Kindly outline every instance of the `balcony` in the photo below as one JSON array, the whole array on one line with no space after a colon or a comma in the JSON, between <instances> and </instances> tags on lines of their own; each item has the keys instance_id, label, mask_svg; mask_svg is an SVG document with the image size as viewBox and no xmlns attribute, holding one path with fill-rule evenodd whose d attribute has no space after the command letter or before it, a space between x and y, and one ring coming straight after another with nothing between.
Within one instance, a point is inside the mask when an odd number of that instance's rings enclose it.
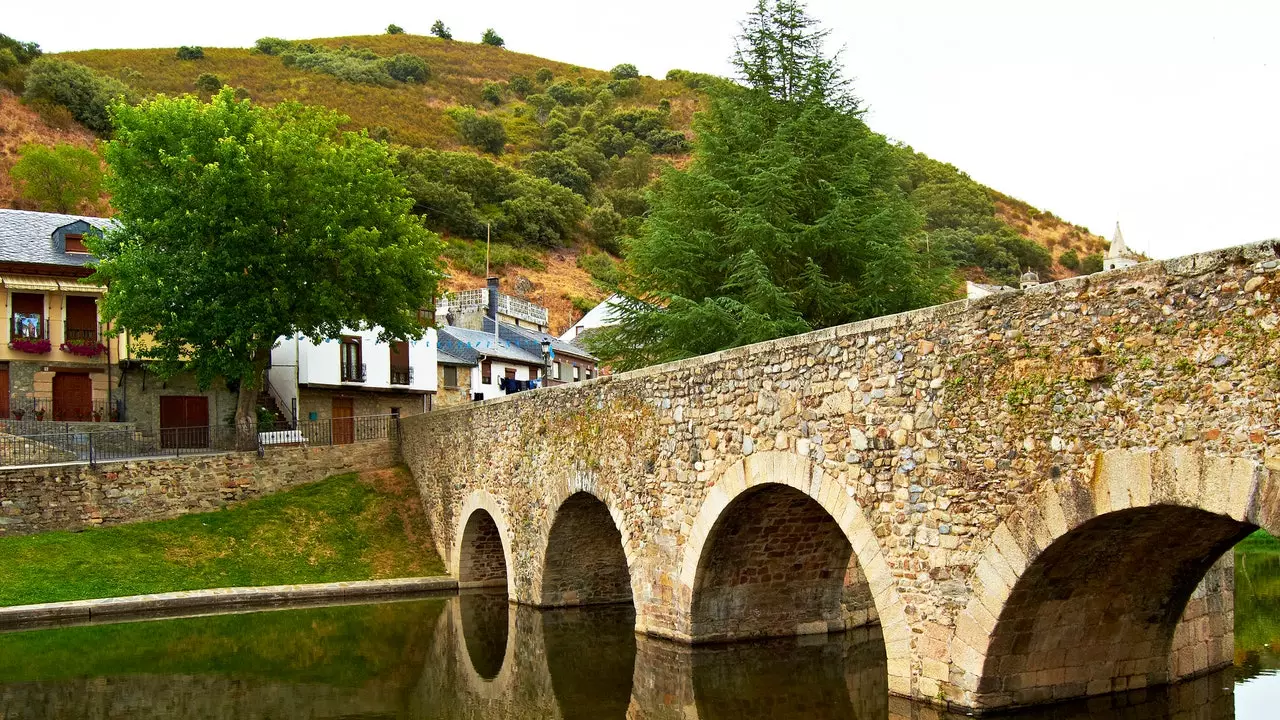
<instances>
[{"instance_id":1,"label":"balcony","mask_svg":"<svg viewBox=\"0 0 1280 720\"><path fill-rule=\"evenodd\" d=\"M84 357L96 357L106 352L107 348L101 341L97 327L85 328L79 328L69 327L64 330L64 341L60 347L61 351Z\"/></svg>"},{"instance_id":2,"label":"balcony","mask_svg":"<svg viewBox=\"0 0 1280 720\"><path fill-rule=\"evenodd\" d=\"M341 363L340 376L341 382L362 383L366 381L366 365L363 363L350 363L345 361Z\"/></svg>"},{"instance_id":3,"label":"balcony","mask_svg":"<svg viewBox=\"0 0 1280 720\"><path fill-rule=\"evenodd\" d=\"M390 380L391 384L409 386L412 382L413 376L413 372L411 368L407 370L393 368L390 372Z\"/></svg>"},{"instance_id":4,"label":"balcony","mask_svg":"<svg viewBox=\"0 0 1280 720\"><path fill-rule=\"evenodd\" d=\"M48 324L44 317L34 314L17 313L11 316L9 347L18 351L36 354L48 353L51 349L48 332Z\"/></svg>"}]
</instances>

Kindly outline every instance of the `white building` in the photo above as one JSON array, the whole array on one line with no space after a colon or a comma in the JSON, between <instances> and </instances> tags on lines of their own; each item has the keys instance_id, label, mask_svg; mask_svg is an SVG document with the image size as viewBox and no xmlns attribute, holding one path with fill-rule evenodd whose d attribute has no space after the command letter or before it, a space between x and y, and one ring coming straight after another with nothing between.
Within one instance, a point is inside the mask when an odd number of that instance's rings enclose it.
<instances>
[{"instance_id":1,"label":"white building","mask_svg":"<svg viewBox=\"0 0 1280 720\"><path fill-rule=\"evenodd\" d=\"M269 394L283 414L292 419L304 421L336 418L418 414L430 410L432 397L437 389L436 331L429 328L421 340L387 343L378 341L378 328L364 330L344 330L340 337L316 342L304 337L281 337L273 350L268 375Z\"/></svg>"},{"instance_id":2,"label":"white building","mask_svg":"<svg viewBox=\"0 0 1280 720\"><path fill-rule=\"evenodd\" d=\"M1127 248L1118 222L1117 222L1112 242L1105 256L1103 269L1107 271L1126 268L1139 264L1142 260Z\"/></svg>"},{"instance_id":3,"label":"white building","mask_svg":"<svg viewBox=\"0 0 1280 720\"><path fill-rule=\"evenodd\" d=\"M590 310L560 337L561 341L574 343L586 332L602 327L616 325L620 320L619 307L622 301L621 297L615 294L611 296Z\"/></svg>"}]
</instances>

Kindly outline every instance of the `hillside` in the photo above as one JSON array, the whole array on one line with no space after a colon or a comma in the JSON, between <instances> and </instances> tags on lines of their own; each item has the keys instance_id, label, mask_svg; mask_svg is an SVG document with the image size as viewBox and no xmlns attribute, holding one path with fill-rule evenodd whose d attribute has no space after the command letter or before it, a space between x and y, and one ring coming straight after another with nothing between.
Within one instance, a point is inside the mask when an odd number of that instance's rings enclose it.
<instances>
[{"instance_id":1,"label":"hillside","mask_svg":"<svg viewBox=\"0 0 1280 720\"><path fill-rule=\"evenodd\" d=\"M692 118L704 98L697 88L707 77L673 71L672 80L617 75L480 44L403 34L288 41L261 39L256 49L204 48L199 59L180 60L176 49L92 50L55 55L125 83L134 95L198 93L195 80L205 74L257 102L269 104L290 100L331 108L351 118L348 126L394 144L419 214L450 243L444 257L452 274L446 289L457 290L483 285L483 239L493 231L496 272L506 291L549 307L554 331L560 332L607 293L599 282L616 272L603 250L616 256L647 210L645 190L664 167L688 164ZM904 187L926 219L926 227L970 279L1010 283L1028 265L1052 280L1074 274L1056 260L1071 248L1081 257L1106 249L1105 239L971 180L960 170L903 147ZM93 143L93 136L74 122L53 118L73 129L56 131L42 116L6 95L0 96L0 150L12 153L22 135L38 142ZM429 71L425 81L368 80L354 72L403 55L419 57ZM20 206L5 172L0 179L0 206ZM470 134L466 124L500 126L498 140ZM512 203L521 204L520 218L504 211ZM538 217L528 219L527 204L538 204Z\"/></svg>"},{"instance_id":2,"label":"hillside","mask_svg":"<svg viewBox=\"0 0 1280 720\"><path fill-rule=\"evenodd\" d=\"M92 149L96 148L97 138L89 131L68 117L53 117L53 125L34 109L23 103L9 90L0 87L0 207L23 209L38 209L34 205L24 202L17 194L9 174L9 169L16 160L19 148L30 143L49 145L67 143ZM81 207L82 212L95 212L95 207Z\"/></svg>"}]
</instances>

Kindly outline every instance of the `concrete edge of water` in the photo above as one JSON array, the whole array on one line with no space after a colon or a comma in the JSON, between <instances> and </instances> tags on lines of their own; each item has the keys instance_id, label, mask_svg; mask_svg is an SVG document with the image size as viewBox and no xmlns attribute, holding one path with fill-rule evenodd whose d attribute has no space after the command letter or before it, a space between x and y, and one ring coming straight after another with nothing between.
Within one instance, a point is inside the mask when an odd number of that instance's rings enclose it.
<instances>
[{"instance_id":1,"label":"concrete edge of water","mask_svg":"<svg viewBox=\"0 0 1280 720\"><path fill-rule=\"evenodd\" d=\"M446 576L290 585L204 589L122 597L0 607L0 629L16 628L83 621L120 616L142 617L176 612L270 606L316 601L353 599L454 591L458 589L457 579Z\"/></svg>"}]
</instances>

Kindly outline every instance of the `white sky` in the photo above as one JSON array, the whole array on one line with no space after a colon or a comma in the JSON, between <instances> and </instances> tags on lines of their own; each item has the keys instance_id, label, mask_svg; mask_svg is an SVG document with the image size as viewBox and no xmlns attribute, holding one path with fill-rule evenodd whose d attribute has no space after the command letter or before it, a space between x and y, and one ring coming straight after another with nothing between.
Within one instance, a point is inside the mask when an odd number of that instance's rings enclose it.
<instances>
[{"instance_id":1,"label":"white sky","mask_svg":"<svg viewBox=\"0 0 1280 720\"><path fill-rule=\"evenodd\" d=\"M871 127L963 169L978 180L1109 237L1118 218L1130 246L1158 258L1280 237L1280 1L1264 0L811 0L810 12L832 30L832 50L844 45L846 66L868 106ZM727 75L733 37L753 0L647 0L643 2L493 0L461 4L373 0L351 3L224 0L211 4L66 0L54 4L0 0L0 31L55 51L98 47L247 46L263 35L304 38L381 32L390 21L422 35L439 16L458 38L472 40L493 25L512 50L602 69L627 61L656 78L676 67Z\"/></svg>"}]
</instances>

